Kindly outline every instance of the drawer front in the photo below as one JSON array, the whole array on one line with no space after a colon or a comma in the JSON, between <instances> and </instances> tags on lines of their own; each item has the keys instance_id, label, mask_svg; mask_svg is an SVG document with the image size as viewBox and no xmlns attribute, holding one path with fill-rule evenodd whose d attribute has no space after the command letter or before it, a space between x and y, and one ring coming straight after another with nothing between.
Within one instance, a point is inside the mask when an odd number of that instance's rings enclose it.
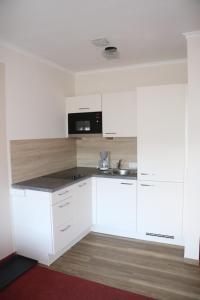
<instances>
[{"instance_id":1,"label":"drawer front","mask_svg":"<svg viewBox=\"0 0 200 300\"><path fill-rule=\"evenodd\" d=\"M73 240L74 236L74 227L73 220L70 220L68 221L62 225L55 228L54 229L54 253L55 253L63 249L64 248Z\"/></svg>"},{"instance_id":2,"label":"drawer front","mask_svg":"<svg viewBox=\"0 0 200 300\"><path fill-rule=\"evenodd\" d=\"M60 226L61 225L67 221L65 220L74 219L74 213L75 211L74 206L75 204L73 200L73 196L71 195L68 196L66 196L65 199L64 199L55 205L54 205L52 209L53 215L53 226L56 227Z\"/></svg>"},{"instance_id":3,"label":"drawer front","mask_svg":"<svg viewBox=\"0 0 200 300\"><path fill-rule=\"evenodd\" d=\"M69 187L62 189L61 189L57 191L52 194L52 205L54 205L60 202L73 195L73 190L74 190L73 186L69 186Z\"/></svg>"}]
</instances>

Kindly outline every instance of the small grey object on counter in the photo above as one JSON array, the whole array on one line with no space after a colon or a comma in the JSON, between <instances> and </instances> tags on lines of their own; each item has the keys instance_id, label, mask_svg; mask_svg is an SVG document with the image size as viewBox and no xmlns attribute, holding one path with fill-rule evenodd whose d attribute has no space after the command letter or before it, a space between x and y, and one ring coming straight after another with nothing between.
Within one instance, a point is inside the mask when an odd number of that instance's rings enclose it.
<instances>
[{"instance_id":1,"label":"small grey object on counter","mask_svg":"<svg viewBox=\"0 0 200 300\"><path fill-rule=\"evenodd\" d=\"M129 175L125 176L114 174L111 169L110 172L105 172L94 168L80 167L76 167L78 168L73 168L39 177L29 180L13 184L12 187L18 189L26 189L40 191L49 192L51 193L56 191L62 188L64 188L73 184L81 181L91 177L97 177L110 178L123 179L136 180L137 178L137 173L133 173ZM81 175L81 177L75 180L74 181L73 176L78 176Z\"/></svg>"}]
</instances>

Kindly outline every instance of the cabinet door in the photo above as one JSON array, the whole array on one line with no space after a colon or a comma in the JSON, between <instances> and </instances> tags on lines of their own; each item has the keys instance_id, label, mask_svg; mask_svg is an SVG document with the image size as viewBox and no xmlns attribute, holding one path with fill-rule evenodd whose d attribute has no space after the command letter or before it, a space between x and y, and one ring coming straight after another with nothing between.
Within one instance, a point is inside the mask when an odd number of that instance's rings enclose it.
<instances>
[{"instance_id":1,"label":"cabinet door","mask_svg":"<svg viewBox=\"0 0 200 300\"><path fill-rule=\"evenodd\" d=\"M101 100L101 96L100 94L96 94L94 95L88 95L82 96L68 97L66 101L66 109L67 113L74 113L89 112L102 111Z\"/></svg>"},{"instance_id":2,"label":"cabinet door","mask_svg":"<svg viewBox=\"0 0 200 300\"><path fill-rule=\"evenodd\" d=\"M136 125L137 127L136 117L137 111L136 107L137 103L136 98L136 92L133 91L131 92L116 93L104 94L102 96L102 100L103 122L103 137L133 137L137 135Z\"/></svg>"},{"instance_id":3,"label":"cabinet door","mask_svg":"<svg viewBox=\"0 0 200 300\"><path fill-rule=\"evenodd\" d=\"M184 150L185 140L185 85L178 84L176 85L172 85L148 87L142 87L137 89L138 125L138 176L139 180L150 180L183 182L184 172L185 148Z\"/></svg>"},{"instance_id":4,"label":"cabinet door","mask_svg":"<svg viewBox=\"0 0 200 300\"><path fill-rule=\"evenodd\" d=\"M111 230L110 232L111 234L116 232L126 233L133 233L136 229L136 181L132 180L110 179L98 178L97 181L97 225Z\"/></svg>"},{"instance_id":5,"label":"cabinet door","mask_svg":"<svg viewBox=\"0 0 200 300\"><path fill-rule=\"evenodd\" d=\"M151 234L160 235L164 235L174 237L181 237L182 233L182 220L183 198L183 183L175 183L147 181L138 182L138 202L137 219L138 231L147 235Z\"/></svg>"},{"instance_id":6,"label":"cabinet door","mask_svg":"<svg viewBox=\"0 0 200 300\"><path fill-rule=\"evenodd\" d=\"M76 188L76 221L77 233L79 234L83 232L89 228L92 224L92 191L91 178L87 180L82 181L79 183L77 183Z\"/></svg>"}]
</instances>

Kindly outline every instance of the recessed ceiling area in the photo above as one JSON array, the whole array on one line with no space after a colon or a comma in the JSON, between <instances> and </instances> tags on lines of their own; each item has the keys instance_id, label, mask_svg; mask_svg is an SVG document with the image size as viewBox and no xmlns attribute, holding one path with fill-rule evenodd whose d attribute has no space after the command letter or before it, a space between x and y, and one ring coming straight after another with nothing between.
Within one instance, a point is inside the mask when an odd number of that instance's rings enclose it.
<instances>
[{"instance_id":1,"label":"recessed ceiling area","mask_svg":"<svg viewBox=\"0 0 200 300\"><path fill-rule=\"evenodd\" d=\"M186 46L185 39L182 35L183 32L187 32L200 30L200 0L83 0L33 0L0 0L0 39L53 62L63 67L75 72L125 66L135 64L186 58ZM120 59L108 60L103 57L101 48L93 45L91 41L100 38L107 38L111 46L116 46L120 51Z\"/></svg>"}]
</instances>

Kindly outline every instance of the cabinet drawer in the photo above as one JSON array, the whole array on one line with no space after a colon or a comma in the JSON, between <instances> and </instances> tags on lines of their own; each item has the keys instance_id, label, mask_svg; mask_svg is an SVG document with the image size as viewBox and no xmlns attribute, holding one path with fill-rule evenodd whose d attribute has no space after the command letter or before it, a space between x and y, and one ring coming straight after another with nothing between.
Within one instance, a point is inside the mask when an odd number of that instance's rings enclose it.
<instances>
[{"instance_id":1,"label":"cabinet drawer","mask_svg":"<svg viewBox=\"0 0 200 300\"><path fill-rule=\"evenodd\" d=\"M72 196L73 194L73 186L69 186L69 187L62 189L61 189L57 191L52 194L52 205L54 205L61 201L66 199L67 198Z\"/></svg>"},{"instance_id":2,"label":"cabinet drawer","mask_svg":"<svg viewBox=\"0 0 200 300\"><path fill-rule=\"evenodd\" d=\"M62 225L55 228L54 231L54 253L55 253L63 249L64 248L73 240L74 236L74 227L73 220L70 220L68 221Z\"/></svg>"},{"instance_id":3,"label":"cabinet drawer","mask_svg":"<svg viewBox=\"0 0 200 300\"><path fill-rule=\"evenodd\" d=\"M66 220L73 219L74 219L74 204L72 195L70 195L66 197L66 198L55 205L54 205L52 209L53 215L53 226L56 227L57 227L66 222Z\"/></svg>"}]
</instances>

